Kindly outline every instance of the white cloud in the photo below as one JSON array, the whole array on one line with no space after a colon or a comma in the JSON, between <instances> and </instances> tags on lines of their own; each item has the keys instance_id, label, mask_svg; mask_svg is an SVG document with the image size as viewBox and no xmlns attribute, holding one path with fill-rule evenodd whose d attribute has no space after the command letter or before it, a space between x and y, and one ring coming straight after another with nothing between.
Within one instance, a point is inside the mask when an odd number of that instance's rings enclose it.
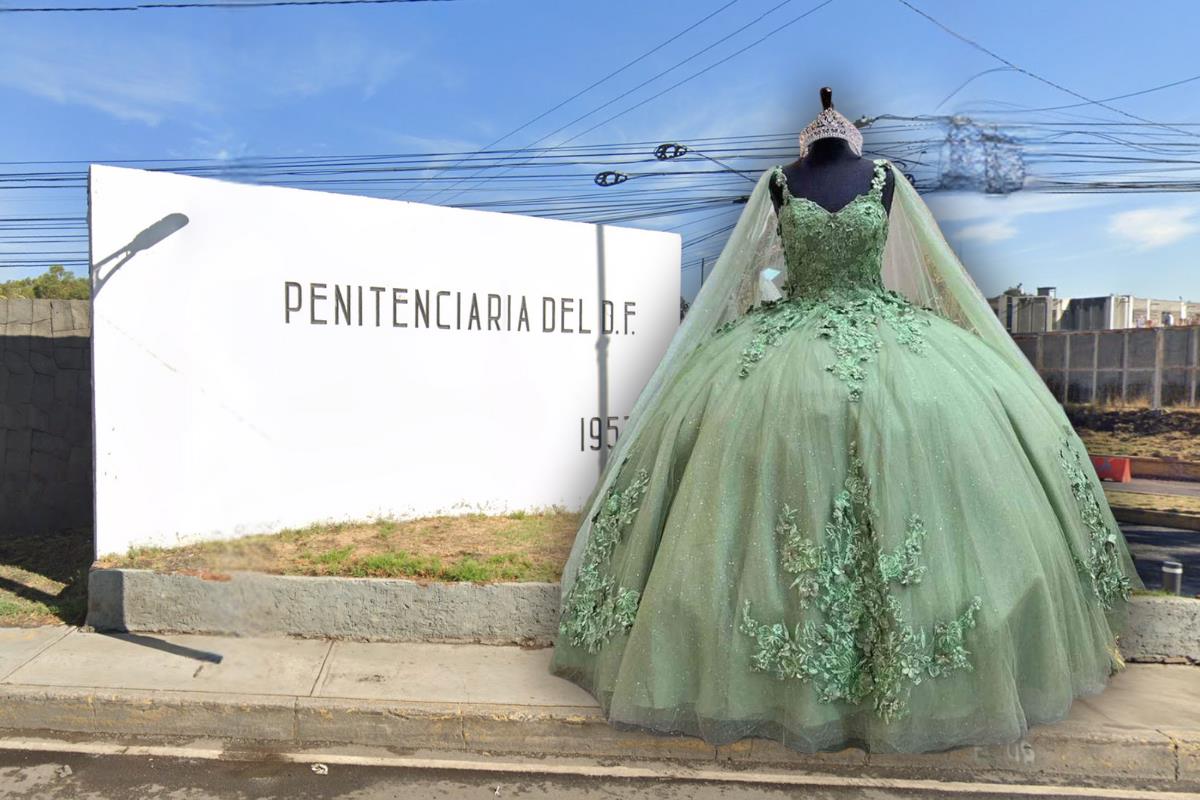
<instances>
[{"instance_id":1,"label":"white cloud","mask_svg":"<svg viewBox=\"0 0 1200 800\"><path fill-rule=\"evenodd\" d=\"M87 106L120 119L157 125L171 108L187 105L213 111L218 107L211 99L203 96L194 74L171 68L171 59L160 60L153 46L115 59L93 43L78 41L63 46L45 47L36 41L10 36L0 38L0 84L62 104Z\"/></svg>"},{"instance_id":2,"label":"white cloud","mask_svg":"<svg viewBox=\"0 0 1200 800\"><path fill-rule=\"evenodd\" d=\"M975 192L934 192L923 197L940 222L964 222L972 220L1011 220L1024 215L1067 212L1111 202L1107 197L1074 193L1056 194L1022 191L1006 195L991 195Z\"/></svg>"},{"instance_id":3,"label":"white cloud","mask_svg":"<svg viewBox=\"0 0 1200 800\"><path fill-rule=\"evenodd\" d=\"M989 195L976 192L936 192L923 197L942 226L959 225L953 234L961 241L999 242L1016 238L1020 232L1018 220L1023 217L1067 212L1111 202L1110 198L1100 196L1067 193L1059 194L1020 191L1005 195Z\"/></svg>"},{"instance_id":4,"label":"white cloud","mask_svg":"<svg viewBox=\"0 0 1200 800\"><path fill-rule=\"evenodd\" d=\"M1016 236L1017 229L1008 218L965 226L958 231L958 238L962 240L973 240L985 242L996 242L1010 239Z\"/></svg>"},{"instance_id":5,"label":"white cloud","mask_svg":"<svg viewBox=\"0 0 1200 800\"><path fill-rule=\"evenodd\" d=\"M408 150L420 152L447 153L473 151L483 146L485 142L481 140L474 140L458 138L428 137L391 130L386 130L371 128L373 132L380 137ZM502 143L497 147L508 147L507 143Z\"/></svg>"},{"instance_id":6,"label":"white cloud","mask_svg":"<svg viewBox=\"0 0 1200 800\"><path fill-rule=\"evenodd\" d=\"M1188 237L1200 231L1200 222L1197 218L1197 209L1177 206L1131 210L1114 214L1109 219L1108 231L1115 236L1132 242L1141 250L1150 249L1167 245Z\"/></svg>"},{"instance_id":7,"label":"white cloud","mask_svg":"<svg viewBox=\"0 0 1200 800\"><path fill-rule=\"evenodd\" d=\"M238 72L249 74L268 74L270 81L265 88L277 96L311 96L333 89L361 88L364 99L371 96L395 77L403 65L414 58L415 54L395 49L378 49L359 39L320 35L305 48L244 53Z\"/></svg>"},{"instance_id":8,"label":"white cloud","mask_svg":"<svg viewBox=\"0 0 1200 800\"><path fill-rule=\"evenodd\" d=\"M297 41L278 38L251 47L211 46L205 39L140 33L128 42L57 30L53 41L12 30L0 32L0 85L59 103L88 107L122 119L154 125L185 110L219 115L235 105L262 106L281 98L311 96L330 91L358 90L365 99L397 77L403 65L414 58L413 52L380 47L353 32L319 29Z\"/></svg>"},{"instance_id":9,"label":"white cloud","mask_svg":"<svg viewBox=\"0 0 1200 800\"><path fill-rule=\"evenodd\" d=\"M192 120L192 125L197 131L190 139L181 139L176 143L173 139L167 146L166 155L171 158L191 159L196 158L207 158L222 161L231 161L255 155L250 143L232 126L219 119L212 120Z\"/></svg>"}]
</instances>

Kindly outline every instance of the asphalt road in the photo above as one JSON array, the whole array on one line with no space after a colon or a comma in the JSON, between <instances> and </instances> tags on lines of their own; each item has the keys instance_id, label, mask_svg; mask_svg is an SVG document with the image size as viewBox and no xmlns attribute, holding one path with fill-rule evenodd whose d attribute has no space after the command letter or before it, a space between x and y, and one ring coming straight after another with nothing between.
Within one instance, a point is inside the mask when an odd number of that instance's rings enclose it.
<instances>
[{"instance_id":1,"label":"asphalt road","mask_svg":"<svg viewBox=\"0 0 1200 800\"><path fill-rule=\"evenodd\" d=\"M1156 480L1143 478L1139 479L1136 478L1124 483L1108 482L1105 486L1115 491L1163 495L1177 495L1195 497L1200 497L1200 482L1194 481L1184 481Z\"/></svg>"},{"instance_id":2,"label":"asphalt road","mask_svg":"<svg viewBox=\"0 0 1200 800\"><path fill-rule=\"evenodd\" d=\"M928 787L886 788L763 785L720 781L692 781L590 776L563 776L362 766L328 766L328 774L316 774L309 765L266 760L254 762L118 755L105 756L0 749L0 798L7 800L191 800L269 798L292 800L339 798L346 800L380 800L395 798L427 798L477 800L520 798L527 800L591 800L595 798L631 798L635 800L779 800L790 797L808 800L894 800L919 798L991 800L1035 796L1041 800L1057 798L1130 798L1127 792L1039 787L1032 792L997 785L995 792L975 786L970 792L932 790ZM1178 800L1183 794L1146 791L1139 797Z\"/></svg>"},{"instance_id":3,"label":"asphalt road","mask_svg":"<svg viewBox=\"0 0 1200 800\"><path fill-rule=\"evenodd\" d=\"M1161 565L1164 560L1175 560L1183 564L1183 594L1189 596L1200 596L1200 532L1144 525L1132 525L1126 524L1121 527L1135 561L1135 565L1147 589L1159 589L1162 585Z\"/></svg>"}]
</instances>

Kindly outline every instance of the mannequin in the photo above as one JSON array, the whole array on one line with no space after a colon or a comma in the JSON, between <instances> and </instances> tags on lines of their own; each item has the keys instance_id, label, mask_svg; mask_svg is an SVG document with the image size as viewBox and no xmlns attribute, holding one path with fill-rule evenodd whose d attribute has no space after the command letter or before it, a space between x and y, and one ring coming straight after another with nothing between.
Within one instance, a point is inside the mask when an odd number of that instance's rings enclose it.
<instances>
[{"instance_id":1,"label":"mannequin","mask_svg":"<svg viewBox=\"0 0 1200 800\"><path fill-rule=\"evenodd\" d=\"M791 196L807 198L834 214L870 186L874 166L871 160L855 154L846 139L827 137L812 142L808 154L783 167ZM890 212L895 183L890 164L886 169L886 177L882 197L883 207ZM780 211L783 201L781 189L772 181L769 189L776 211ZM823 109L833 108L831 87L823 87L820 92Z\"/></svg>"},{"instance_id":2,"label":"mannequin","mask_svg":"<svg viewBox=\"0 0 1200 800\"><path fill-rule=\"evenodd\" d=\"M876 754L1019 742L1031 725L1063 719L1075 697L1098 692L1121 663L1117 643L1130 593L1142 584L1083 444L1060 407L959 261L908 177L886 158L865 158L861 131L828 103L798 135L797 163L763 170L706 283L641 393L589 499L562 580L563 602L550 670L590 692L614 726L701 737L712 747L755 736L810 753L856 746Z\"/></svg>"}]
</instances>

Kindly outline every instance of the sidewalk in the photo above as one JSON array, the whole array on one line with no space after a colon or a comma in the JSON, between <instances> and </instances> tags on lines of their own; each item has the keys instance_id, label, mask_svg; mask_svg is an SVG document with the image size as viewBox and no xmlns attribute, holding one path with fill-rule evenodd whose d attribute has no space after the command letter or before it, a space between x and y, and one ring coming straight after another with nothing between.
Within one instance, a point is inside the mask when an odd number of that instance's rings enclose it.
<instances>
[{"instance_id":1,"label":"sidewalk","mask_svg":"<svg viewBox=\"0 0 1200 800\"><path fill-rule=\"evenodd\" d=\"M1023 742L1008 746L963 748L945 753L916 755L869 755L857 749L814 755L794 753L766 740L750 740L715 749L696 739L617 731L606 724L588 693L546 672L551 650L463 644L377 643L279 638L233 638L195 635L97 634L66 627L0 630L0 733L9 736L51 731L127 736L210 737L304 746L331 743L383 746L395 751L440 752L444 754L489 753L623 759L681 759L732 768L772 765L814 771L854 771L929 777L1053 782L1076 776L1104 783L1200 789L1200 666L1132 664L1100 696L1078 700L1068 721L1035 728Z\"/></svg>"}]
</instances>

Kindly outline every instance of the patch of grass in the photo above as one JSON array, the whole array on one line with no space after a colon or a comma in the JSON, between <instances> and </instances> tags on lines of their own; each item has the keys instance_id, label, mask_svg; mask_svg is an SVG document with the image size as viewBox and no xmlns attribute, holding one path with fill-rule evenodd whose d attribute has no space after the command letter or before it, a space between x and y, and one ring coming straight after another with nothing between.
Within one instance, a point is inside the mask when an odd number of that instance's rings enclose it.
<instances>
[{"instance_id":1,"label":"patch of grass","mask_svg":"<svg viewBox=\"0 0 1200 800\"><path fill-rule=\"evenodd\" d=\"M292 575L336 575L356 577L399 577L436 581L557 581L578 529L579 514L557 507L492 515L477 512L404 520L385 517L366 521L321 523L271 534L259 534L232 540L199 542L172 548L134 548L124 555L103 556L97 563L101 566L142 568L202 575L221 575L238 569Z\"/></svg>"},{"instance_id":2,"label":"patch of grass","mask_svg":"<svg viewBox=\"0 0 1200 800\"><path fill-rule=\"evenodd\" d=\"M321 553L310 556L310 560L314 563L328 567L335 568L340 567L350 556L354 549L352 545L344 547L332 549Z\"/></svg>"},{"instance_id":3,"label":"patch of grass","mask_svg":"<svg viewBox=\"0 0 1200 800\"><path fill-rule=\"evenodd\" d=\"M451 581L472 582L484 582L490 580L503 580L504 577L493 572L488 565L472 557L466 557L454 565L444 573L444 578Z\"/></svg>"},{"instance_id":4,"label":"patch of grass","mask_svg":"<svg viewBox=\"0 0 1200 800\"><path fill-rule=\"evenodd\" d=\"M543 574L536 574L536 568L530 558L513 553L489 556L484 558L466 557L448 569L445 576L446 580L479 582L508 581L553 580L558 576L550 578Z\"/></svg>"},{"instance_id":5,"label":"patch of grass","mask_svg":"<svg viewBox=\"0 0 1200 800\"><path fill-rule=\"evenodd\" d=\"M0 625L8 627L25 627L43 624L52 624L58 621L53 610L44 603L16 598L0 598Z\"/></svg>"},{"instance_id":6,"label":"patch of grass","mask_svg":"<svg viewBox=\"0 0 1200 800\"><path fill-rule=\"evenodd\" d=\"M169 551L169 548L162 547L142 546L130 546L127 557L131 563L131 566L136 566L144 564L150 564L165 553Z\"/></svg>"},{"instance_id":7,"label":"patch of grass","mask_svg":"<svg viewBox=\"0 0 1200 800\"><path fill-rule=\"evenodd\" d=\"M1178 597L1187 598L1187 595L1178 595L1174 593L1161 590L1151 589L1132 589L1132 595L1137 596L1164 597Z\"/></svg>"},{"instance_id":8,"label":"patch of grass","mask_svg":"<svg viewBox=\"0 0 1200 800\"><path fill-rule=\"evenodd\" d=\"M324 530L324 526L318 524L314 524L304 528L294 529L287 529L275 535L285 540L292 541L303 541L319 534ZM246 537L249 539L255 538L253 537Z\"/></svg>"},{"instance_id":9,"label":"patch of grass","mask_svg":"<svg viewBox=\"0 0 1200 800\"><path fill-rule=\"evenodd\" d=\"M355 560L346 570L349 575L357 577L414 577L439 578L443 570L441 559L435 557L415 555L404 551L396 551L369 555Z\"/></svg>"},{"instance_id":10,"label":"patch of grass","mask_svg":"<svg viewBox=\"0 0 1200 800\"><path fill-rule=\"evenodd\" d=\"M87 575L92 555L92 536L89 528L32 535L0 537L0 626L30 626L56 624L82 624L86 615L86 595Z\"/></svg>"},{"instance_id":11,"label":"patch of grass","mask_svg":"<svg viewBox=\"0 0 1200 800\"><path fill-rule=\"evenodd\" d=\"M539 567L529 557L514 553L487 556L467 555L446 564L437 557L420 556L402 550L365 556L346 566L345 574L356 577L420 578L450 582L477 582L553 580L558 577Z\"/></svg>"},{"instance_id":12,"label":"patch of grass","mask_svg":"<svg viewBox=\"0 0 1200 800\"><path fill-rule=\"evenodd\" d=\"M398 526L396 521L391 519L384 519L377 521L377 536L386 541L397 531Z\"/></svg>"}]
</instances>

